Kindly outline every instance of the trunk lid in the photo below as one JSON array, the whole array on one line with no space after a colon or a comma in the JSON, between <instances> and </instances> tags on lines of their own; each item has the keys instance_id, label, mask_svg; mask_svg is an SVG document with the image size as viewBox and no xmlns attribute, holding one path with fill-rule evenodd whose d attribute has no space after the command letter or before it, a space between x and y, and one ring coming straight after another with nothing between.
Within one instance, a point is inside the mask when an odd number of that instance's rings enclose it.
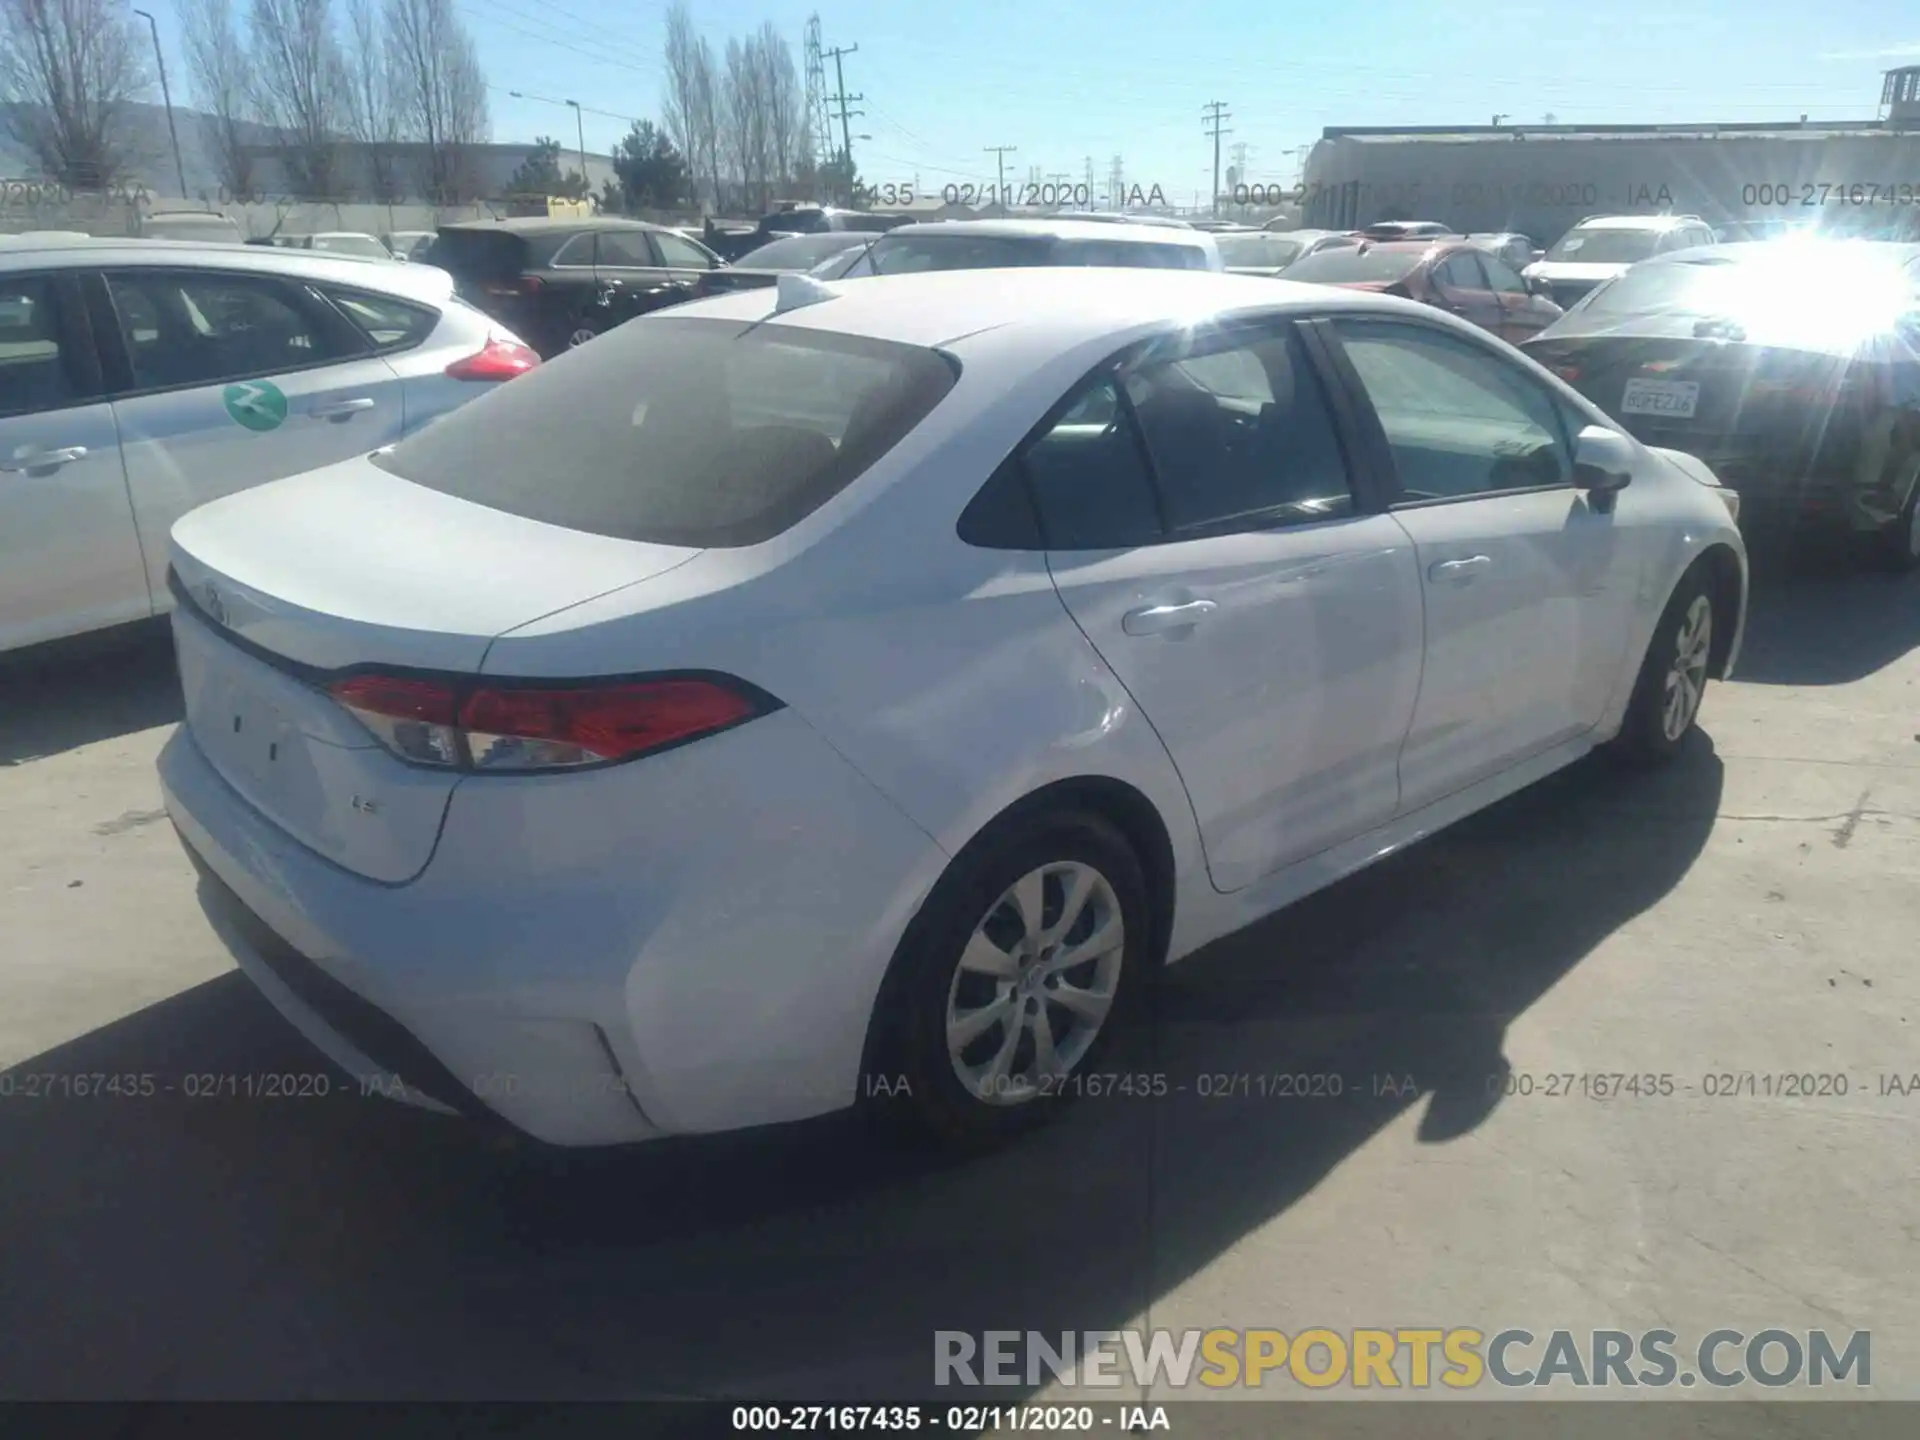
<instances>
[{"instance_id":1,"label":"trunk lid","mask_svg":"<svg viewBox=\"0 0 1920 1440\"><path fill-rule=\"evenodd\" d=\"M496 635L676 568L700 551L595 536L519 518L414 485L361 459L229 496L184 517L173 530L174 627L188 729L206 758L243 799L302 844L354 873L391 884L411 880L429 862L458 772L404 764L323 689L330 677L349 668L477 674Z\"/></svg>"}]
</instances>

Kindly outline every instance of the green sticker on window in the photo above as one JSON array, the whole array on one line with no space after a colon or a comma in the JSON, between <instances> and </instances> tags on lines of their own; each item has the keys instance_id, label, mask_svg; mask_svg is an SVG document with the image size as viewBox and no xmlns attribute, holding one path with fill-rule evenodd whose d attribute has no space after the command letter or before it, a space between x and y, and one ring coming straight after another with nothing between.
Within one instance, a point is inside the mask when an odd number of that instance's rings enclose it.
<instances>
[{"instance_id":1,"label":"green sticker on window","mask_svg":"<svg viewBox=\"0 0 1920 1440\"><path fill-rule=\"evenodd\" d=\"M223 396L227 412L236 423L252 431L263 432L274 430L284 422L287 414L287 400L282 391L270 381L238 382L226 387Z\"/></svg>"}]
</instances>

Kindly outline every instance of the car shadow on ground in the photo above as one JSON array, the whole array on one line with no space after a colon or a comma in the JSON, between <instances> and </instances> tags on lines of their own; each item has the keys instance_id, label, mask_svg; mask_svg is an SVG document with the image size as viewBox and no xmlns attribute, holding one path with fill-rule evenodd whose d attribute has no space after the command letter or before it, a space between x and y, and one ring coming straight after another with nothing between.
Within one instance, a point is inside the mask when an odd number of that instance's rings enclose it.
<instances>
[{"instance_id":1,"label":"car shadow on ground","mask_svg":"<svg viewBox=\"0 0 1920 1440\"><path fill-rule=\"evenodd\" d=\"M1901 659L1920 644L1920 575L1895 576L1862 564L1857 551L1837 538L1817 535L1793 537L1751 536L1751 586L1747 633L1735 674L1739 682L1802 686L1842 685L1860 680Z\"/></svg>"},{"instance_id":2,"label":"car shadow on ground","mask_svg":"<svg viewBox=\"0 0 1920 1440\"><path fill-rule=\"evenodd\" d=\"M929 1396L936 1330L1116 1328L1291 1205L1396 1117L1421 1106L1420 1141L1438 1144L1481 1123L1496 1101L1506 1027L1601 941L1668 893L1702 851L1719 803L1722 769L1708 739L1696 735L1675 766L1622 783L1609 764L1590 760L1176 967L1106 1069L1159 1078L1129 1094L1083 1099L1050 1128L996 1153L961 1161L881 1143L851 1118L608 1152L556 1152L484 1141L470 1126L360 1095L336 1075L324 1099L189 1095L233 1076L323 1072L322 1062L236 974L202 985L5 1072L0 1109L0 1285L0 1392L14 1397L581 1399L676 1395L828 1401ZM1342 1095L1285 1102L1238 1079L1286 1074L1340 1075ZM72 1077L145 1076L155 1094L74 1096Z\"/></svg>"},{"instance_id":3,"label":"car shadow on ground","mask_svg":"<svg viewBox=\"0 0 1920 1440\"><path fill-rule=\"evenodd\" d=\"M167 622L162 619L0 657L0 766L21 763L180 720L183 706Z\"/></svg>"}]
</instances>

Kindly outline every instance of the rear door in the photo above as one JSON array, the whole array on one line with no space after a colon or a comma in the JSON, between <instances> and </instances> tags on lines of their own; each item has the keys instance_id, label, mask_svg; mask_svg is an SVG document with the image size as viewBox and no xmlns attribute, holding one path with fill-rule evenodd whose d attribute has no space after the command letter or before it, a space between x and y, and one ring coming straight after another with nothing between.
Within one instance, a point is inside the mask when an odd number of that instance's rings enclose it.
<instances>
[{"instance_id":1,"label":"rear door","mask_svg":"<svg viewBox=\"0 0 1920 1440\"><path fill-rule=\"evenodd\" d=\"M151 613L151 600L129 500L112 409L104 400L77 271L0 274L0 651L144 617Z\"/></svg>"},{"instance_id":2,"label":"rear door","mask_svg":"<svg viewBox=\"0 0 1920 1440\"><path fill-rule=\"evenodd\" d=\"M405 422L401 381L358 330L296 277L266 272L129 267L108 271L94 298L95 328L112 343L105 367L137 526L156 603L166 605L167 538L175 520L201 504L242 489L369 452L400 438Z\"/></svg>"},{"instance_id":3,"label":"rear door","mask_svg":"<svg viewBox=\"0 0 1920 1440\"><path fill-rule=\"evenodd\" d=\"M669 269L656 248L658 237L642 230L612 229L598 232L595 237L595 271L610 312L611 323L616 324L635 315L694 297L700 272Z\"/></svg>"},{"instance_id":4,"label":"rear door","mask_svg":"<svg viewBox=\"0 0 1920 1440\"><path fill-rule=\"evenodd\" d=\"M1494 334L1501 334L1506 323L1506 315L1500 300L1487 277L1477 251L1463 249L1452 252L1437 263L1432 273L1433 288L1441 307Z\"/></svg>"},{"instance_id":5,"label":"rear door","mask_svg":"<svg viewBox=\"0 0 1920 1440\"><path fill-rule=\"evenodd\" d=\"M1350 476L1332 401L1302 336L1287 322L1274 321L1179 339L1091 378L1022 456L1057 588L1070 612L1164 740L1192 799L1214 885L1232 891L1388 820L1398 804L1397 758L1416 696L1421 650L1420 583L1410 542Z\"/></svg>"},{"instance_id":6,"label":"rear door","mask_svg":"<svg viewBox=\"0 0 1920 1440\"><path fill-rule=\"evenodd\" d=\"M1426 636L1423 680L1399 769L1403 808L1416 810L1587 732L1599 721L1624 652L1635 584L1634 552L1614 514L1599 514L1573 485L1571 411L1514 360L1452 331L1413 320L1340 318L1326 325L1344 373L1365 400L1364 429L1398 486L1391 514L1415 544L1425 596Z\"/></svg>"}]
</instances>

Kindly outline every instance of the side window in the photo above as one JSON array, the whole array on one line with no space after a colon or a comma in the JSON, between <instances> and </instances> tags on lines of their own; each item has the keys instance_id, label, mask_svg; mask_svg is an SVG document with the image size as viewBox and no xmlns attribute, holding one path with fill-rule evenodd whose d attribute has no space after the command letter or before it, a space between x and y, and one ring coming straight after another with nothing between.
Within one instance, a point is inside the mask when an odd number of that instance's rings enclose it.
<instances>
[{"instance_id":1,"label":"side window","mask_svg":"<svg viewBox=\"0 0 1920 1440\"><path fill-rule=\"evenodd\" d=\"M430 334L438 320L438 313L426 307L407 303L387 296L328 288L325 292L377 349L384 352L406 349L421 342Z\"/></svg>"},{"instance_id":2,"label":"side window","mask_svg":"<svg viewBox=\"0 0 1920 1440\"><path fill-rule=\"evenodd\" d=\"M1430 329L1393 322L1338 319L1332 323L1384 429L1405 500L1432 500L1572 483L1572 462L1553 398L1514 365L1472 343Z\"/></svg>"},{"instance_id":3,"label":"side window","mask_svg":"<svg viewBox=\"0 0 1920 1440\"><path fill-rule=\"evenodd\" d=\"M604 231L597 235L598 246L594 263L600 266L624 268L652 268L658 265L649 246L646 231Z\"/></svg>"},{"instance_id":4,"label":"side window","mask_svg":"<svg viewBox=\"0 0 1920 1440\"><path fill-rule=\"evenodd\" d=\"M1528 293L1524 280L1498 256L1487 255L1481 257L1481 263L1495 291L1507 295L1523 296Z\"/></svg>"},{"instance_id":5,"label":"side window","mask_svg":"<svg viewBox=\"0 0 1920 1440\"><path fill-rule=\"evenodd\" d=\"M1060 550L1119 549L1154 543L1163 535L1149 471L1112 379L1104 377L1090 386L1055 422L1048 432L1031 441L1021 456L1047 548Z\"/></svg>"},{"instance_id":6,"label":"side window","mask_svg":"<svg viewBox=\"0 0 1920 1440\"><path fill-rule=\"evenodd\" d=\"M570 237L555 253L548 263L551 268L592 268L594 257L593 246L596 238L591 232Z\"/></svg>"},{"instance_id":7,"label":"side window","mask_svg":"<svg viewBox=\"0 0 1920 1440\"><path fill-rule=\"evenodd\" d=\"M71 357L64 353L51 282L47 277L12 275L0 277L0 416L20 415L59 409L78 402L80 395L69 368Z\"/></svg>"},{"instance_id":8,"label":"side window","mask_svg":"<svg viewBox=\"0 0 1920 1440\"><path fill-rule=\"evenodd\" d=\"M698 247L681 237L667 232L656 232L653 237L665 264L674 268L704 270L713 268L712 259Z\"/></svg>"},{"instance_id":9,"label":"side window","mask_svg":"<svg viewBox=\"0 0 1920 1440\"><path fill-rule=\"evenodd\" d=\"M1352 513L1353 505L1344 457L1328 405L1299 340L1290 328L1208 347L1199 355L1145 362L1126 376L1127 392L1153 462L1170 533L1225 527L1257 517L1261 524L1314 521Z\"/></svg>"},{"instance_id":10,"label":"side window","mask_svg":"<svg viewBox=\"0 0 1920 1440\"><path fill-rule=\"evenodd\" d=\"M107 281L131 359L135 389L161 389L213 383L304 368L343 357L299 300L295 287L274 278L236 273L190 273L132 270L108 274Z\"/></svg>"},{"instance_id":11,"label":"side window","mask_svg":"<svg viewBox=\"0 0 1920 1440\"><path fill-rule=\"evenodd\" d=\"M1489 287L1480 269L1477 256L1469 252L1461 251L1453 254L1442 261L1435 271L1435 278L1442 288L1453 291L1484 291Z\"/></svg>"}]
</instances>

